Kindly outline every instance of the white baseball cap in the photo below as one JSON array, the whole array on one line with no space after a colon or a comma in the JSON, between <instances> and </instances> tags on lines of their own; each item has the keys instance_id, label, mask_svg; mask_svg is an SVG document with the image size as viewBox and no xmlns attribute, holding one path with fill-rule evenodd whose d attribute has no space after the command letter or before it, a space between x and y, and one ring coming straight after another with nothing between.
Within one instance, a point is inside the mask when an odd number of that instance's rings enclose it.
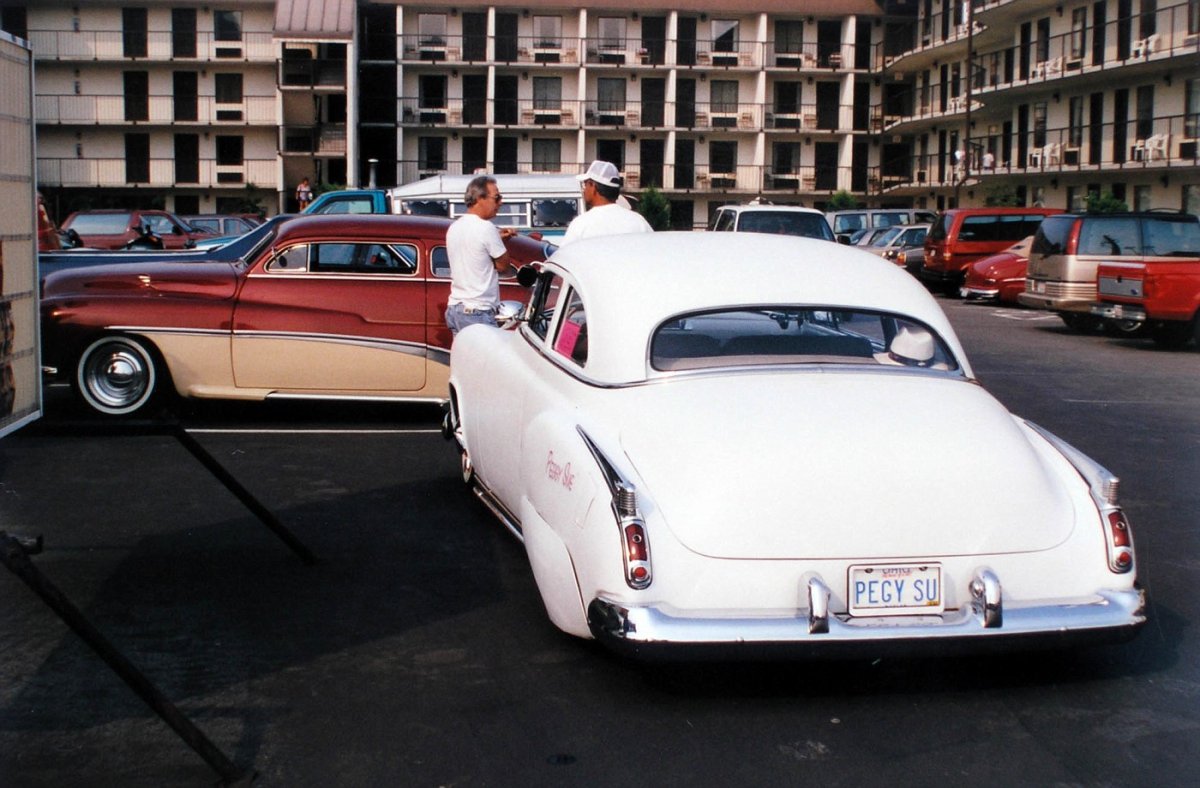
<instances>
[{"instance_id":1,"label":"white baseball cap","mask_svg":"<svg viewBox=\"0 0 1200 788\"><path fill-rule=\"evenodd\" d=\"M619 171L615 165L607 161L595 160L591 164L587 172L576 177L581 182L591 180L598 184L616 188L620 188L621 182Z\"/></svg>"}]
</instances>

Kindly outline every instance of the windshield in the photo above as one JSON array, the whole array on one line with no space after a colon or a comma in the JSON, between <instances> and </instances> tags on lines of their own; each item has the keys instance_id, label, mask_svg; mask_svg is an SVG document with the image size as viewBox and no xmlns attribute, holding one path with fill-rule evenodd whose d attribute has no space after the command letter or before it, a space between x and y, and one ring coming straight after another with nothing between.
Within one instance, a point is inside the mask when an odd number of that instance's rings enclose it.
<instances>
[{"instance_id":1,"label":"windshield","mask_svg":"<svg viewBox=\"0 0 1200 788\"><path fill-rule=\"evenodd\" d=\"M891 244L905 229L901 226L895 226L886 231L873 242L872 246L878 248L884 248Z\"/></svg>"},{"instance_id":2,"label":"windshield","mask_svg":"<svg viewBox=\"0 0 1200 788\"><path fill-rule=\"evenodd\" d=\"M783 305L731 309L693 314L667 321L656 330L651 343L651 367L666 371L751 366L827 363L944 371L957 370L958 364L944 341L931 328L902 315L837 307Z\"/></svg>"}]
</instances>

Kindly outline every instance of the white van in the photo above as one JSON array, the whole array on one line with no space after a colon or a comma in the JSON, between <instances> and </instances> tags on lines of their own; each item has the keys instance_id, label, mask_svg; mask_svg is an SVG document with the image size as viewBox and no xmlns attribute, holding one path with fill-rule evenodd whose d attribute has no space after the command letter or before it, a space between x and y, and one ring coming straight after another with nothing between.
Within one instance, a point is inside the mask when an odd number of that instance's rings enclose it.
<instances>
[{"instance_id":1,"label":"white van","mask_svg":"<svg viewBox=\"0 0 1200 788\"><path fill-rule=\"evenodd\" d=\"M524 233L536 232L549 239L563 235L572 219L579 215L583 207L579 180L573 175L498 174L494 176L503 199L497 216L491 221L502 227L513 227ZM466 212L464 193L474 175L442 175L399 186L390 190L392 211L403 214L444 216L454 219Z\"/></svg>"},{"instance_id":2,"label":"white van","mask_svg":"<svg viewBox=\"0 0 1200 788\"><path fill-rule=\"evenodd\" d=\"M921 209L897 208L885 209L858 209L829 212L825 214L829 224L839 243L849 243L849 236L858 230L867 229L886 228L901 224L932 223L936 217L934 212Z\"/></svg>"}]
</instances>

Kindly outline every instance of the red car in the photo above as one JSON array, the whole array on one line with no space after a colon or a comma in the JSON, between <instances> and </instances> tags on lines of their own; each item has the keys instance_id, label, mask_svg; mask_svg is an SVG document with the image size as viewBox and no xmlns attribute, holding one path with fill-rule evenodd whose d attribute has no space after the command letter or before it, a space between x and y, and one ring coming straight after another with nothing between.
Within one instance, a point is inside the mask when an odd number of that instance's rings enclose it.
<instances>
[{"instance_id":1,"label":"red car","mask_svg":"<svg viewBox=\"0 0 1200 788\"><path fill-rule=\"evenodd\" d=\"M1003 303L1017 303L1018 294L1024 291L1029 252L1032 244L1033 236L1029 236L1005 250L977 261L967 268L964 284L960 291L960 296L967 299L980 300L997 300Z\"/></svg>"},{"instance_id":2,"label":"red car","mask_svg":"<svg viewBox=\"0 0 1200 788\"><path fill-rule=\"evenodd\" d=\"M84 402L102 415L125 415L140 411L165 388L187 397L259 400L271 397L441 401L446 398L451 335L443 320L450 283L445 241L448 219L394 215L321 215L300 217L284 223L241 261L117 264L59 271L45 278L42 305L43 364L51 378L70 381ZM552 246L526 236L505 241L517 265L543 260ZM502 299L524 300L525 291L512 280L502 282Z\"/></svg>"},{"instance_id":3,"label":"red car","mask_svg":"<svg viewBox=\"0 0 1200 788\"><path fill-rule=\"evenodd\" d=\"M77 233L84 247L98 249L151 248L180 249L193 247L196 241L212 237L210 233L196 231L170 212L159 210L90 210L72 213L63 223L62 230Z\"/></svg>"}]
</instances>

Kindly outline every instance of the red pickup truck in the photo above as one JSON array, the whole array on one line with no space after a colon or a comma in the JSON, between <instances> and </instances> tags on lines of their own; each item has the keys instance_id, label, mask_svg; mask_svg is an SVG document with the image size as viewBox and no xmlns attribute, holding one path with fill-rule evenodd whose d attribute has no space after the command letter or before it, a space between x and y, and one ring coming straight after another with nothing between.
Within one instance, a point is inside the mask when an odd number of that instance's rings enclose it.
<instances>
[{"instance_id":1,"label":"red pickup truck","mask_svg":"<svg viewBox=\"0 0 1200 788\"><path fill-rule=\"evenodd\" d=\"M1179 348L1194 340L1200 346L1200 249L1193 249L1176 259L1135 262L1102 262L1098 269L1098 303L1091 307L1092 314L1111 320L1136 320L1148 323L1152 339L1162 347Z\"/></svg>"}]
</instances>

